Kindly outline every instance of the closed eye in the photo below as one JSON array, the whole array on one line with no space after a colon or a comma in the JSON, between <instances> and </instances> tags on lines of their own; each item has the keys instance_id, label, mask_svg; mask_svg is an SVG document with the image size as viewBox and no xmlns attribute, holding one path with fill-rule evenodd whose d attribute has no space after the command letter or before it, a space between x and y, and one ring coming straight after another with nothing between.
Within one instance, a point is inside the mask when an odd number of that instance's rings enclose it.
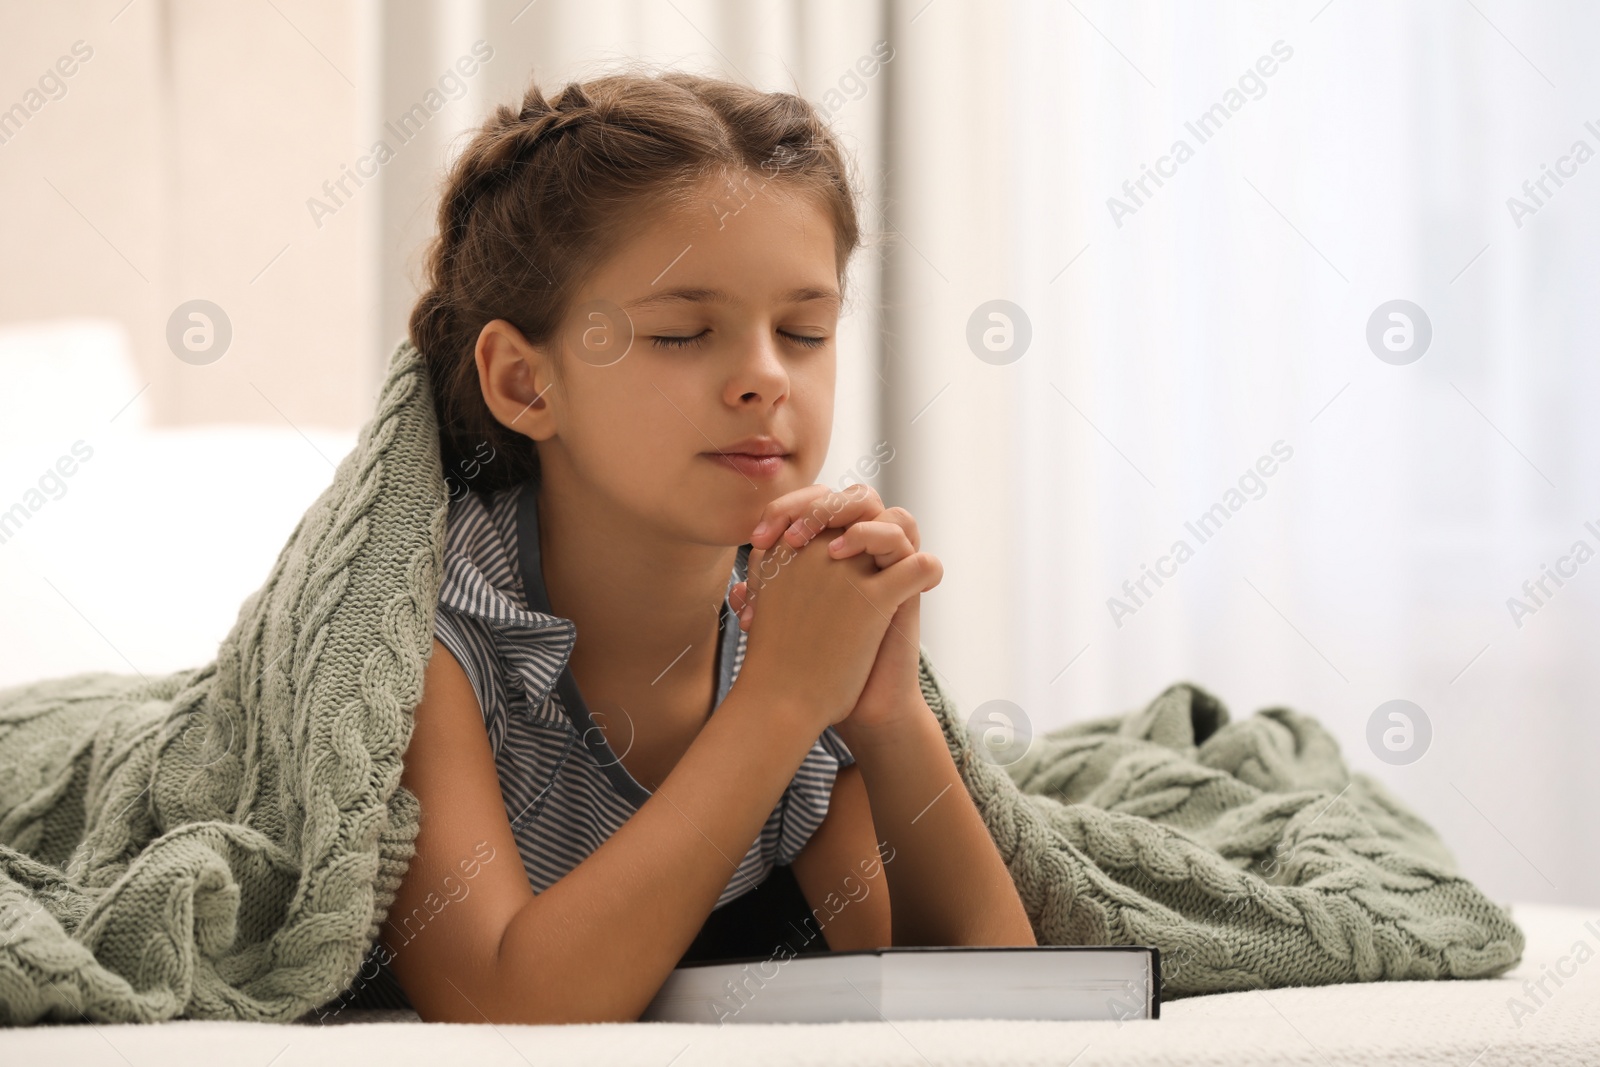
<instances>
[{"instance_id":1,"label":"closed eye","mask_svg":"<svg viewBox=\"0 0 1600 1067\"><path fill-rule=\"evenodd\" d=\"M683 349L693 347L702 343L710 331L704 330L694 335L655 335L650 338L653 345L663 349Z\"/></svg>"},{"instance_id":2,"label":"closed eye","mask_svg":"<svg viewBox=\"0 0 1600 1067\"><path fill-rule=\"evenodd\" d=\"M654 335L649 339L655 347L663 349L684 349L697 346L704 342L711 330L707 329L693 335ZM779 334L794 343L806 348L817 348L827 343L828 336L810 336L779 330Z\"/></svg>"}]
</instances>

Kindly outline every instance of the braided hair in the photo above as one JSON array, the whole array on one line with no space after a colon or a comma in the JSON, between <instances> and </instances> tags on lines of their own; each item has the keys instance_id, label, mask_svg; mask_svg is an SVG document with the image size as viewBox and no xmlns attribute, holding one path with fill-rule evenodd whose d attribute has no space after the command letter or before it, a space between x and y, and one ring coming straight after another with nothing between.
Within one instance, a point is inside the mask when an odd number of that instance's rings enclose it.
<instances>
[{"instance_id":1,"label":"braided hair","mask_svg":"<svg viewBox=\"0 0 1600 1067\"><path fill-rule=\"evenodd\" d=\"M700 181L720 168L761 168L816 196L834 222L840 280L860 240L855 191L843 153L818 112L799 95L761 91L723 80L675 72L657 76L618 74L567 85L547 100L536 83L527 90L519 109L498 105L452 164L443 182L435 235L425 255L425 288L410 316L409 335L428 367L440 429L441 456L448 474L469 479L469 488L487 494L537 475L537 452L532 442L495 420L482 396L473 352L484 324L504 318L535 345L553 339L579 286L613 251L641 213L686 202Z\"/></svg>"}]
</instances>

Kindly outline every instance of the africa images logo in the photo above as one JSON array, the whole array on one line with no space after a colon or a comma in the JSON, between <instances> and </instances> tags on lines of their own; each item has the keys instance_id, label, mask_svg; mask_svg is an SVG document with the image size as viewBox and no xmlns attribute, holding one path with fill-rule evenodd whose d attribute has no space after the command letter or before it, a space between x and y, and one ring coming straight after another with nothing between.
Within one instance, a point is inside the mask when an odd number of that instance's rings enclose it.
<instances>
[{"instance_id":1,"label":"africa images logo","mask_svg":"<svg viewBox=\"0 0 1600 1067\"><path fill-rule=\"evenodd\" d=\"M1237 479L1237 488L1229 486L1220 499L1195 519L1184 523L1184 529L1194 538L1194 545L1185 537L1175 538L1168 553L1156 559L1154 570L1147 564L1141 564L1141 575L1125 580L1121 587L1124 597L1110 596L1105 603L1115 626L1120 630L1126 619L1145 607L1164 584L1163 579L1175 579L1181 566L1196 555L1197 547L1205 544L1218 534L1227 522L1249 502L1261 499L1268 492L1268 481L1294 454L1293 447L1281 439L1271 445L1270 455L1264 454Z\"/></svg>"},{"instance_id":2,"label":"africa images logo","mask_svg":"<svg viewBox=\"0 0 1600 1067\"><path fill-rule=\"evenodd\" d=\"M1177 177L1180 166L1195 157L1198 146L1203 145L1221 131L1227 121L1253 100L1259 100L1269 92L1267 79L1274 75L1294 54L1294 49L1281 39L1272 44L1269 55L1263 55L1237 79L1237 88L1230 87L1222 95L1220 100L1184 126L1195 141L1193 145L1183 137L1176 138L1167 152L1156 159L1154 167L1142 163L1140 176L1123 182L1122 193L1126 199L1113 196L1107 198L1106 205L1112 221L1119 230L1127 217L1137 213L1166 183L1162 180Z\"/></svg>"},{"instance_id":3,"label":"africa images logo","mask_svg":"<svg viewBox=\"0 0 1600 1067\"><path fill-rule=\"evenodd\" d=\"M354 166L341 163L339 175L324 182L321 190L325 199L314 196L307 198L306 205L316 229L322 229L324 217L334 215L346 205L355 194L349 183L358 189L377 176L380 168L396 157L397 150L415 139L435 114L444 108L448 100L461 100L468 92L467 81L494 57L494 49L480 38L471 46L470 55L463 55L437 79L437 84L429 88L420 100L382 127L396 142L392 147L387 137L375 141L366 153L355 160Z\"/></svg>"}]
</instances>

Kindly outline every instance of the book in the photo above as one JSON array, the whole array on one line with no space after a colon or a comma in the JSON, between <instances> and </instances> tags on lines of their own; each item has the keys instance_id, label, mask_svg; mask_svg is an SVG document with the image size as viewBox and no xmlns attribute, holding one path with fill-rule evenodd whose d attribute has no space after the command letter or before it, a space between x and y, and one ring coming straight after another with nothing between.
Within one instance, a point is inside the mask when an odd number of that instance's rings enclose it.
<instances>
[{"instance_id":1,"label":"book","mask_svg":"<svg viewBox=\"0 0 1600 1067\"><path fill-rule=\"evenodd\" d=\"M987 946L905 947L700 961L679 966L668 977L639 1021L719 1023L825 1022L936 1019L1109 1020L1159 1019L1160 970L1158 949L1140 946Z\"/></svg>"}]
</instances>

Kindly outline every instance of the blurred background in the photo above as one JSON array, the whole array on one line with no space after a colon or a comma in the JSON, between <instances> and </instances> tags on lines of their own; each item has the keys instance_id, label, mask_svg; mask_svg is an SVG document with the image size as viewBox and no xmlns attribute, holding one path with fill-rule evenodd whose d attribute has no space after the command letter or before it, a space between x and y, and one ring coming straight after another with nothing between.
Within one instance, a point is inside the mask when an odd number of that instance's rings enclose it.
<instances>
[{"instance_id":1,"label":"blurred background","mask_svg":"<svg viewBox=\"0 0 1600 1067\"><path fill-rule=\"evenodd\" d=\"M946 578L924 601L924 645L973 728L1020 737L1142 706L1178 679L1209 689L1238 716L1286 705L1327 723L1354 767L1377 776L1439 829L1469 874L1501 901L1600 902L1596 621L1600 621L1600 363L1595 354L1600 206L1600 9L1574 2L1315 0L1300 2L549 0L107 0L0 5L0 687L86 669L158 674L206 662L364 421L413 301L442 168L491 106L629 61L706 72L805 96L826 113L853 155L865 195L869 246L853 265L832 446L821 481L867 481L915 514Z\"/></svg>"}]
</instances>

